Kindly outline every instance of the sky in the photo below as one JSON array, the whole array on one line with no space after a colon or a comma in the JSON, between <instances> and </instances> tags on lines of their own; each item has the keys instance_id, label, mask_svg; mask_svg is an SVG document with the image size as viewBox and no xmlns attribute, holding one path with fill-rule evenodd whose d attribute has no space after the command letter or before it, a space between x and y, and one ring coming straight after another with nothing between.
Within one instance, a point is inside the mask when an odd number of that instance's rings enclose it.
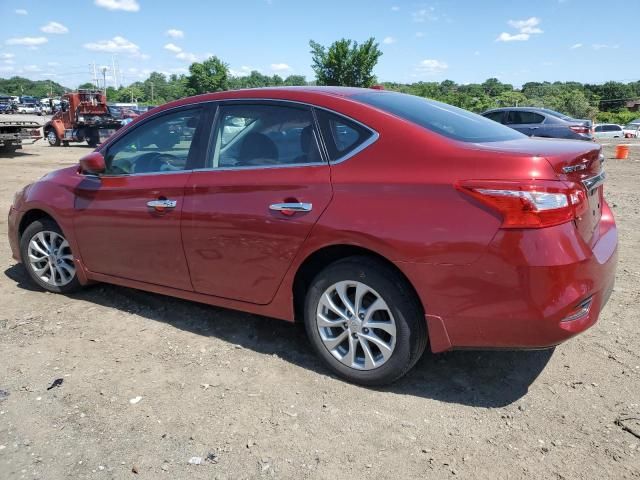
<instances>
[{"instance_id":1,"label":"sky","mask_svg":"<svg viewBox=\"0 0 640 480\"><path fill-rule=\"evenodd\" d=\"M529 81L576 81L595 84L610 80L627 82L640 80L640 45L638 41L640 0L511 0L443 0L431 2L404 0L323 0L319 2L292 0L58 0L52 4L44 0L0 0L0 79L18 75L33 79L51 79L70 88L93 79L93 63L100 74L104 66L108 85L127 83L145 79L151 71L186 74L191 63L215 54L228 64L233 75L245 75L254 69L268 75L305 75L309 81L314 78L308 44L311 38L325 46L342 37L361 42L375 36L383 53L374 71L380 81L408 82L453 80L459 83L477 83L491 77L519 86ZM114 79L114 62L119 73Z\"/></svg>"}]
</instances>

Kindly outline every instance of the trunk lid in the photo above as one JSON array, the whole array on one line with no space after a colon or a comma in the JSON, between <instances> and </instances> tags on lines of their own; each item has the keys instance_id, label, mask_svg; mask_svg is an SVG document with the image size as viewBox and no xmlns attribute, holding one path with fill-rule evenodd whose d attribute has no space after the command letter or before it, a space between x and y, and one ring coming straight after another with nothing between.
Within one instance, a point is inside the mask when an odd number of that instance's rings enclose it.
<instances>
[{"instance_id":1,"label":"trunk lid","mask_svg":"<svg viewBox=\"0 0 640 480\"><path fill-rule=\"evenodd\" d=\"M542 157L550 164L558 179L568 182L572 182L582 186L586 194L588 204L586 209L575 221L576 228L587 244L591 245L598 240L594 236L600 221L604 201L603 190L604 177L603 164L604 158L601 153L601 146L594 142L588 142L576 140L565 140L536 138L502 142L488 143L483 145L491 150L529 156Z\"/></svg>"}]
</instances>

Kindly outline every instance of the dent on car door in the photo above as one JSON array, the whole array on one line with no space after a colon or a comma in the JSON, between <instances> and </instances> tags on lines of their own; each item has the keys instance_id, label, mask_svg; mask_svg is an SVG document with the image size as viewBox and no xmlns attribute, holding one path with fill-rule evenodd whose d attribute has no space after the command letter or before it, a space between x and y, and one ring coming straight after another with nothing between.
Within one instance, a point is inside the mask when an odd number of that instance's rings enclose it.
<instances>
[{"instance_id":1,"label":"dent on car door","mask_svg":"<svg viewBox=\"0 0 640 480\"><path fill-rule=\"evenodd\" d=\"M76 189L76 211L74 226L84 264L92 272L187 290L192 289L181 239L180 225L185 186L191 170L202 165L208 129L205 111L200 107L176 110L153 117L118 139L104 152L107 171L99 177L86 176Z\"/></svg>"},{"instance_id":2,"label":"dent on car door","mask_svg":"<svg viewBox=\"0 0 640 480\"><path fill-rule=\"evenodd\" d=\"M322 155L314 117L310 108L285 102L230 103L220 105L210 143L206 169L192 174L187 185L182 226L183 241L194 289L200 293L260 304L271 301L294 257L332 197L329 166Z\"/></svg>"}]
</instances>

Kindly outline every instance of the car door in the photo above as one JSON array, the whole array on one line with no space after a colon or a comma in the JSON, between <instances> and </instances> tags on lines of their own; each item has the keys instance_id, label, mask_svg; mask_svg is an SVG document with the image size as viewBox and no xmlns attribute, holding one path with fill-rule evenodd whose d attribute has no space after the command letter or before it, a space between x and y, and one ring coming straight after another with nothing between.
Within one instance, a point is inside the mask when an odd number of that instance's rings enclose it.
<instances>
[{"instance_id":1,"label":"car door","mask_svg":"<svg viewBox=\"0 0 640 480\"><path fill-rule=\"evenodd\" d=\"M520 110L510 110L506 118L506 125L519 131L529 136L543 136L543 128L544 116L535 112Z\"/></svg>"},{"instance_id":2,"label":"car door","mask_svg":"<svg viewBox=\"0 0 640 480\"><path fill-rule=\"evenodd\" d=\"M194 290L201 293L263 305L271 301L294 257L331 199L330 171L322 150L312 109L308 106L287 102L249 102L225 102L219 106L209 148L206 168L191 175L187 184L182 225L183 240Z\"/></svg>"},{"instance_id":3,"label":"car door","mask_svg":"<svg viewBox=\"0 0 640 480\"><path fill-rule=\"evenodd\" d=\"M92 272L186 290L192 290L188 269L182 246L180 227L185 188L191 171L203 165L208 128L205 111L201 106L174 109L157 115L138 125L103 150L107 171L98 177L87 176L76 189L74 225L82 259L88 269Z\"/></svg>"}]
</instances>

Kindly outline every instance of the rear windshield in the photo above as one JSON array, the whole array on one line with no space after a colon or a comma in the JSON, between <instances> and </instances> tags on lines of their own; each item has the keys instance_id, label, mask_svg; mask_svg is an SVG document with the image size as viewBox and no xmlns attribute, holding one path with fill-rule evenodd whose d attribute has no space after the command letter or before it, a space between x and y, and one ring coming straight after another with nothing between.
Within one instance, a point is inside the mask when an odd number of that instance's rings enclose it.
<instances>
[{"instance_id":1,"label":"rear windshield","mask_svg":"<svg viewBox=\"0 0 640 480\"><path fill-rule=\"evenodd\" d=\"M392 114L421 126L427 129L455 140L467 142L485 142L502 141L523 138L523 134L484 117L450 105L416 96L393 92L385 92L375 91L353 95L351 98Z\"/></svg>"}]
</instances>

